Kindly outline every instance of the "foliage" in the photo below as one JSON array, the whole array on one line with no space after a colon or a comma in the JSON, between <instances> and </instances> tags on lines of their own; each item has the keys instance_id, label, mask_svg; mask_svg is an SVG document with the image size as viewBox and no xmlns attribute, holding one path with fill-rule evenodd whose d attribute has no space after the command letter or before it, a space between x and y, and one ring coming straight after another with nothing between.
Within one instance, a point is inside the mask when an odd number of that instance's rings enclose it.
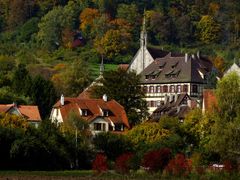
<instances>
[{"instance_id":1,"label":"foliage","mask_svg":"<svg viewBox=\"0 0 240 180\"><path fill-rule=\"evenodd\" d=\"M118 157L117 158L115 163L115 167L116 171L120 173L125 174L129 173L131 166L131 162L133 158L133 154L131 153L125 153L123 154Z\"/></svg>"},{"instance_id":2,"label":"foliage","mask_svg":"<svg viewBox=\"0 0 240 180\"><path fill-rule=\"evenodd\" d=\"M240 138L239 133L240 109L239 105L240 101L239 93L240 89L240 79L238 75L233 73L226 76L218 82L217 87L216 94L218 103L219 111L218 115L215 118L215 123L212 128L211 133L210 140L208 146L209 149L212 149L213 152L218 153L221 157L222 160L227 158L231 160L239 156L239 147L238 143Z\"/></svg>"},{"instance_id":3,"label":"foliage","mask_svg":"<svg viewBox=\"0 0 240 180\"><path fill-rule=\"evenodd\" d=\"M132 145L129 139L126 137L122 135L113 134L109 132L107 133L101 133L95 136L93 140L93 143L96 149L104 152L109 159L114 160L119 156L125 152L131 152L132 150Z\"/></svg>"},{"instance_id":4,"label":"foliage","mask_svg":"<svg viewBox=\"0 0 240 180\"><path fill-rule=\"evenodd\" d=\"M20 116L16 115L11 115L7 113L8 114L0 114L0 126L4 127L13 128L13 129L17 128L21 128L26 129L28 126L27 120Z\"/></svg>"},{"instance_id":5,"label":"foliage","mask_svg":"<svg viewBox=\"0 0 240 180\"><path fill-rule=\"evenodd\" d=\"M163 171L166 166L167 166L169 161L170 161L171 157L171 150L167 148L162 148L162 149L151 151L150 151L145 154L144 155L142 164L144 168L146 168L147 171L152 172Z\"/></svg>"},{"instance_id":6,"label":"foliage","mask_svg":"<svg viewBox=\"0 0 240 180\"><path fill-rule=\"evenodd\" d=\"M129 138L135 145L144 147L144 146L158 142L168 137L171 133L169 130L164 129L160 127L158 123L142 123L144 124L140 124L134 127L129 131L127 135Z\"/></svg>"},{"instance_id":7,"label":"foliage","mask_svg":"<svg viewBox=\"0 0 240 180\"><path fill-rule=\"evenodd\" d=\"M97 174L99 174L108 170L107 161L107 157L103 154L99 153L98 155L97 153L95 160L93 161L92 168L95 172L96 171Z\"/></svg>"},{"instance_id":8,"label":"foliage","mask_svg":"<svg viewBox=\"0 0 240 180\"><path fill-rule=\"evenodd\" d=\"M220 27L219 23L216 22L212 16L206 15L207 16L202 16L201 20L198 22L197 27L199 31L199 36L201 41L208 44L210 43L219 41L220 37Z\"/></svg>"},{"instance_id":9,"label":"foliage","mask_svg":"<svg viewBox=\"0 0 240 180\"><path fill-rule=\"evenodd\" d=\"M121 69L119 69L115 71L104 72L102 82L103 86L96 86L93 90L93 96L98 98L105 94L107 95L109 99L114 99L124 107L131 125L137 124L140 121L145 118L147 114L147 110L146 101L142 99L144 96L144 94L139 85L140 83L140 76L135 74L134 72L126 72L128 71Z\"/></svg>"},{"instance_id":10,"label":"foliage","mask_svg":"<svg viewBox=\"0 0 240 180\"><path fill-rule=\"evenodd\" d=\"M177 176L184 176L184 177L188 176L192 169L190 160L186 159L184 155L182 154L177 154L174 159L170 160L170 161L166 168L166 171L170 174L176 177Z\"/></svg>"},{"instance_id":11,"label":"foliage","mask_svg":"<svg viewBox=\"0 0 240 180\"><path fill-rule=\"evenodd\" d=\"M66 68L58 74L56 74L52 77L52 81L53 81L55 86L58 93L58 95L63 94L66 96L76 96L81 92L90 84L91 80L91 73L88 67L87 63L79 59L76 60Z\"/></svg>"}]
</instances>

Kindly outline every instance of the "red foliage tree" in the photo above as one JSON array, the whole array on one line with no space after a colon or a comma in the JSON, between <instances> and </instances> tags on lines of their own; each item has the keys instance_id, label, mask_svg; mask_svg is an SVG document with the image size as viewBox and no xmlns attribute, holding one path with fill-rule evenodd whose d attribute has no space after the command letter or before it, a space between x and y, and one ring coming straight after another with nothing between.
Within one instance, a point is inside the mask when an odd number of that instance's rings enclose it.
<instances>
[{"instance_id":1,"label":"red foliage tree","mask_svg":"<svg viewBox=\"0 0 240 180\"><path fill-rule=\"evenodd\" d=\"M133 154L131 153L125 153L121 155L116 159L115 166L116 171L124 174L125 173L129 173L130 168L131 160L133 156Z\"/></svg>"},{"instance_id":2,"label":"red foliage tree","mask_svg":"<svg viewBox=\"0 0 240 180\"><path fill-rule=\"evenodd\" d=\"M224 171L225 171L229 173L231 173L233 170L234 169L232 164L231 161L227 160L225 160L224 163L224 169L223 167Z\"/></svg>"},{"instance_id":3,"label":"red foliage tree","mask_svg":"<svg viewBox=\"0 0 240 180\"><path fill-rule=\"evenodd\" d=\"M145 154L143 160L142 165L150 172L155 172L160 170L161 171L166 167L168 163L171 158L171 150L168 148L163 148L159 150L150 151Z\"/></svg>"},{"instance_id":4,"label":"red foliage tree","mask_svg":"<svg viewBox=\"0 0 240 180\"><path fill-rule=\"evenodd\" d=\"M166 168L166 171L170 174L176 176L186 176L191 172L192 168L191 161L185 158L186 157L182 154L177 154L174 159L172 159L169 163Z\"/></svg>"},{"instance_id":5,"label":"red foliage tree","mask_svg":"<svg viewBox=\"0 0 240 180\"><path fill-rule=\"evenodd\" d=\"M93 160L92 168L95 172L96 171L97 174L99 174L105 171L107 171L108 168L107 163L107 158L104 154L100 153L98 154L97 155L94 161Z\"/></svg>"}]
</instances>

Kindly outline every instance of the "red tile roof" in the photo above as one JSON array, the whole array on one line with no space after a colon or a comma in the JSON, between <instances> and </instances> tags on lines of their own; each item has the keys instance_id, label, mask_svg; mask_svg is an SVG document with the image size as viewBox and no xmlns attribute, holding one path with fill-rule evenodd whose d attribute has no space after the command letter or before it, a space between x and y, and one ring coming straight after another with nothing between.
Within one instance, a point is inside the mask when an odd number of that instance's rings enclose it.
<instances>
[{"instance_id":1,"label":"red tile roof","mask_svg":"<svg viewBox=\"0 0 240 180\"><path fill-rule=\"evenodd\" d=\"M7 113L11 110L10 109L14 108L14 107L18 109L18 110L21 114L22 115L28 120L26 121L34 121L36 122L41 121L41 117L38 109L38 106L24 105L17 105L17 106L14 104L1 104L0 107L0 113Z\"/></svg>"},{"instance_id":2,"label":"red tile roof","mask_svg":"<svg viewBox=\"0 0 240 180\"><path fill-rule=\"evenodd\" d=\"M130 128L127 116L123 106L122 106L114 100L106 101L106 102L102 99L91 99L71 98L66 98L65 96L64 105L65 106L61 106L60 101L60 99L54 106L54 108L58 108L60 109L63 120L64 122L68 117L69 113L72 111L79 112L76 114L79 114L80 116L79 109L86 109L89 111L87 116L82 116L82 118L89 122L93 121L96 117L98 117L102 116L102 112L101 112L100 108L103 110L108 110L110 111L109 116L105 117L105 119L110 121L110 120L114 123L118 124L119 123L123 123L126 127Z\"/></svg>"},{"instance_id":3,"label":"red tile roof","mask_svg":"<svg viewBox=\"0 0 240 180\"><path fill-rule=\"evenodd\" d=\"M210 112L214 110L215 107L216 109L217 105L217 100L215 95L214 90L210 89L205 89L203 92L203 99L204 103L203 101L205 107L205 111L209 111Z\"/></svg>"}]
</instances>

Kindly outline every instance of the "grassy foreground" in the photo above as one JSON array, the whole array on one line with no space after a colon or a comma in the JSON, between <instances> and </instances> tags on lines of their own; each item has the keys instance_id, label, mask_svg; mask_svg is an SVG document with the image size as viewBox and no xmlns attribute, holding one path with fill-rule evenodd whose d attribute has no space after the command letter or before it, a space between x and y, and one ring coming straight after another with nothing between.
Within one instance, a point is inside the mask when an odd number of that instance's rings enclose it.
<instances>
[{"instance_id":1,"label":"grassy foreground","mask_svg":"<svg viewBox=\"0 0 240 180\"><path fill-rule=\"evenodd\" d=\"M158 173L149 174L144 171L140 170L140 171L133 172L127 175L122 175L110 170L106 173L103 173L99 175L95 175L93 171L89 170L73 170L69 171L0 171L0 180L56 180L157 180L161 179L172 180L183 180L187 179L200 180L223 180L227 179L232 180L236 180L240 179L240 177L239 173L235 173L231 174L218 172L210 172L200 175L198 175L194 173L186 177L178 177L168 176Z\"/></svg>"}]
</instances>

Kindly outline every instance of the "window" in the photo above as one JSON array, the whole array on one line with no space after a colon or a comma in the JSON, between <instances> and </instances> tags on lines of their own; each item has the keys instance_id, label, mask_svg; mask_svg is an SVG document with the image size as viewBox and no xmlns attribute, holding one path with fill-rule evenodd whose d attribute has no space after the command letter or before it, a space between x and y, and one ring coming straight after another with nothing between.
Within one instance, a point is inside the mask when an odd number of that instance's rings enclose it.
<instances>
[{"instance_id":1,"label":"window","mask_svg":"<svg viewBox=\"0 0 240 180\"><path fill-rule=\"evenodd\" d=\"M181 91L181 85L177 85L177 93L180 93Z\"/></svg>"},{"instance_id":2,"label":"window","mask_svg":"<svg viewBox=\"0 0 240 180\"><path fill-rule=\"evenodd\" d=\"M161 105L161 101L157 101L157 107L159 107Z\"/></svg>"},{"instance_id":3,"label":"window","mask_svg":"<svg viewBox=\"0 0 240 180\"><path fill-rule=\"evenodd\" d=\"M94 130L97 131L106 131L106 124L104 123L94 123Z\"/></svg>"},{"instance_id":4,"label":"window","mask_svg":"<svg viewBox=\"0 0 240 180\"><path fill-rule=\"evenodd\" d=\"M82 109L82 116L87 116L88 115L88 111L86 109Z\"/></svg>"},{"instance_id":5,"label":"window","mask_svg":"<svg viewBox=\"0 0 240 180\"><path fill-rule=\"evenodd\" d=\"M103 110L103 116L105 116L105 117L109 116L109 111L107 110Z\"/></svg>"},{"instance_id":6,"label":"window","mask_svg":"<svg viewBox=\"0 0 240 180\"><path fill-rule=\"evenodd\" d=\"M183 88L183 92L188 92L188 85L184 85Z\"/></svg>"},{"instance_id":7,"label":"window","mask_svg":"<svg viewBox=\"0 0 240 180\"><path fill-rule=\"evenodd\" d=\"M164 86L163 87L163 92L166 93L168 92L168 86L166 85Z\"/></svg>"},{"instance_id":8,"label":"window","mask_svg":"<svg viewBox=\"0 0 240 180\"><path fill-rule=\"evenodd\" d=\"M154 93L154 86L150 86L150 93Z\"/></svg>"},{"instance_id":9,"label":"window","mask_svg":"<svg viewBox=\"0 0 240 180\"><path fill-rule=\"evenodd\" d=\"M176 86L172 85L170 87L170 92L173 93L175 92L175 87Z\"/></svg>"},{"instance_id":10,"label":"window","mask_svg":"<svg viewBox=\"0 0 240 180\"><path fill-rule=\"evenodd\" d=\"M115 131L123 131L124 127L124 125L122 124L116 124L115 127Z\"/></svg>"},{"instance_id":11,"label":"window","mask_svg":"<svg viewBox=\"0 0 240 180\"><path fill-rule=\"evenodd\" d=\"M143 88L144 93L148 93L148 88L149 87L145 86Z\"/></svg>"},{"instance_id":12,"label":"window","mask_svg":"<svg viewBox=\"0 0 240 180\"><path fill-rule=\"evenodd\" d=\"M148 74L147 76L146 74L145 79L148 80L149 78Z\"/></svg>"},{"instance_id":13,"label":"window","mask_svg":"<svg viewBox=\"0 0 240 180\"><path fill-rule=\"evenodd\" d=\"M192 92L194 93L198 93L198 86L196 85L192 85Z\"/></svg>"},{"instance_id":14,"label":"window","mask_svg":"<svg viewBox=\"0 0 240 180\"><path fill-rule=\"evenodd\" d=\"M150 101L150 107L155 107L155 101Z\"/></svg>"},{"instance_id":15,"label":"window","mask_svg":"<svg viewBox=\"0 0 240 180\"><path fill-rule=\"evenodd\" d=\"M156 88L156 92L159 93L160 93L160 86L157 86Z\"/></svg>"}]
</instances>

